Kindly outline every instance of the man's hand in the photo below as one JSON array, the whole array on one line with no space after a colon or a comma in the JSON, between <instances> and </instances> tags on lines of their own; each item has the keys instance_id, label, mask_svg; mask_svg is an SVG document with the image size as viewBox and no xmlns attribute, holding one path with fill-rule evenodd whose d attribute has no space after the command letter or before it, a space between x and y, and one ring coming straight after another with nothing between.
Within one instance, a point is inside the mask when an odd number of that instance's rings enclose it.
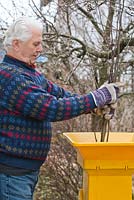
<instances>
[{"instance_id":1,"label":"man's hand","mask_svg":"<svg viewBox=\"0 0 134 200\"><path fill-rule=\"evenodd\" d=\"M123 85L123 84L118 82L116 83L111 83L107 84L107 83L102 85L101 87L96 90L92 92L91 93L94 99L95 103L97 107L102 108L106 105L117 103L116 102L118 98L120 86L121 88Z\"/></svg>"},{"instance_id":2,"label":"man's hand","mask_svg":"<svg viewBox=\"0 0 134 200\"><path fill-rule=\"evenodd\" d=\"M98 108L94 109L92 113L96 115L101 116L108 120L112 119L114 115L116 107L117 107L117 103L115 103L113 104L105 105L104 107L100 108Z\"/></svg>"}]
</instances>

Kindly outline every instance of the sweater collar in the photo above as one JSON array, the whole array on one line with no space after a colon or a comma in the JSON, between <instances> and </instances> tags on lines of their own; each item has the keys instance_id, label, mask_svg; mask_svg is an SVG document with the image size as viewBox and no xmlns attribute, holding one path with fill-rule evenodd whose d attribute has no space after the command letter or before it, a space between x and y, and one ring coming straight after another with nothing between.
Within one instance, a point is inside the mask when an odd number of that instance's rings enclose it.
<instances>
[{"instance_id":1,"label":"sweater collar","mask_svg":"<svg viewBox=\"0 0 134 200\"><path fill-rule=\"evenodd\" d=\"M13 64L11 65L15 65L22 68L23 67L24 68L28 68L34 70L35 70L36 66L31 64L31 65L28 64L24 62L13 57L6 54L3 60L3 62Z\"/></svg>"}]
</instances>

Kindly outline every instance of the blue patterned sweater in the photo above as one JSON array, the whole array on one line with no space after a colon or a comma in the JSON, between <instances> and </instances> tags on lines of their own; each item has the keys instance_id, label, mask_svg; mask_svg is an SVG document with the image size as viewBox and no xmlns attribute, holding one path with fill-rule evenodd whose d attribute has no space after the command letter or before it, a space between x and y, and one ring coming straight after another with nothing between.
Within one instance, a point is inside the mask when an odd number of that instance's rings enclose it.
<instances>
[{"instance_id":1,"label":"blue patterned sweater","mask_svg":"<svg viewBox=\"0 0 134 200\"><path fill-rule=\"evenodd\" d=\"M66 120L77 116L81 114L86 113L92 109L95 108L95 104L91 94L81 96L76 94L73 94L67 91L55 84L46 79L43 75L25 63L14 58L10 57L6 55L4 59L2 64L0 64L0 163L15 167L20 167L20 168L36 170L39 169L42 164L45 160L47 156L50 147L51 137L51 122Z\"/></svg>"}]
</instances>

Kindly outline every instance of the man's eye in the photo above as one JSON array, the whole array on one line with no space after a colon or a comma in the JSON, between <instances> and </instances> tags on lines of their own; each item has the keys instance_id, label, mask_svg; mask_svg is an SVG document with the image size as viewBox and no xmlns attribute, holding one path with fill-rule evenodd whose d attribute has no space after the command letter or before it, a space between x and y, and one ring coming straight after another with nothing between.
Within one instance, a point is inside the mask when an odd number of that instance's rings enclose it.
<instances>
[{"instance_id":1,"label":"man's eye","mask_svg":"<svg viewBox=\"0 0 134 200\"><path fill-rule=\"evenodd\" d=\"M34 45L35 47L39 45L39 43L34 43Z\"/></svg>"}]
</instances>

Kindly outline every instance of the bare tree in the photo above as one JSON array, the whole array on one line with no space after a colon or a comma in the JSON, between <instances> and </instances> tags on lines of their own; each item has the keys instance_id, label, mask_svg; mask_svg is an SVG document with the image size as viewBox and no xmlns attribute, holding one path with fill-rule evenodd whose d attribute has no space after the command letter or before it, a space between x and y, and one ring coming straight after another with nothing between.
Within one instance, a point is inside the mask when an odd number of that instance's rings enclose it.
<instances>
[{"instance_id":1,"label":"bare tree","mask_svg":"<svg viewBox=\"0 0 134 200\"><path fill-rule=\"evenodd\" d=\"M133 65L134 27L134 15L131 1L122 0L96 1L71 1L59 0L53 20L52 25L46 18L47 14L44 21L47 25L46 33L44 31L44 54L47 55L50 61L47 66L49 70L51 69L51 78L62 85L66 84L71 86L73 91L84 93L92 89L97 88L106 81L111 82L123 80L127 83L124 89L128 95L124 96L124 98L120 100L119 107L112 125L117 131L126 130L130 131L134 130L133 118L132 118L134 111L131 105L133 98ZM45 172L40 174L46 175L46 185L49 186L44 189L44 200L47 194L47 199L55 198L60 199L77 199L78 189L81 184L81 169L77 166L78 171L72 167L76 160L76 154L70 148L69 144L62 142L60 136L58 138L52 147L52 151L49 156L48 163L44 166ZM76 124L73 120L60 125L54 126L54 131L55 133L58 129L60 133L67 131L85 131L93 130L91 131L101 130L101 118L93 115L91 120L87 123L83 122L87 120L87 116L81 119L79 118ZM79 177L80 182L77 185L77 181L71 182L73 175L74 177L73 171L75 171L75 177ZM128 118L126 128L124 127L124 123ZM64 161L59 167L59 160ZM50 13L51 4L46 4L50 6L48 16ZM128 73L130 73L130 79L127 78ZM45 16L41 14L42 20ZM68 152L63 151L62 147L67 151ZM73 152L70 157L70 151ZM60 149L56 147L60 145ZM49 176L49 180L47 183L47 179ZM62 189L61 185L65 185ZM68 193L67 187L70 189ZM122 107L122 104L127 108ZM127 114L129 108L129 115Z\"/></svg>"},{"instance_id":2,"label":"bare tree","mask_svg":"<svg viewBox=\"0 0 134 200\"><path fill-rule=\"evenodd\" d=\"M133 56L134 34L133 35L134 27L134 14L129 12L130 8L132 9L132 2L124 0L94 1L79 1L73 0L67 1L63 0L59 0L57 5L53 23L51 24L46 19L47 13L45 16L45 20L48 26L47 30L44 34L44 54L48 56L50 61L50 69L52 65L53 74L57 74L60 73L60 77L62 77L63 84L71 84L75 92L84 92L97 88L106 81L111 82L120 81L121 76L133 62ZM93 125L92 130L100 130L97 120L93 118ZM87 80L86 87L85 89L85 82L82 86L82 80ZM79 91L79 88L83 88L85 90ZM51 7L51 1L47 6ZM40 15L44 20L44 15ZM132 88L132 81L130 81L130 84ZM50 14L50 8L48 14ZM97 121L96 125L95 121Z\"/></svg>"}]
</instances>

